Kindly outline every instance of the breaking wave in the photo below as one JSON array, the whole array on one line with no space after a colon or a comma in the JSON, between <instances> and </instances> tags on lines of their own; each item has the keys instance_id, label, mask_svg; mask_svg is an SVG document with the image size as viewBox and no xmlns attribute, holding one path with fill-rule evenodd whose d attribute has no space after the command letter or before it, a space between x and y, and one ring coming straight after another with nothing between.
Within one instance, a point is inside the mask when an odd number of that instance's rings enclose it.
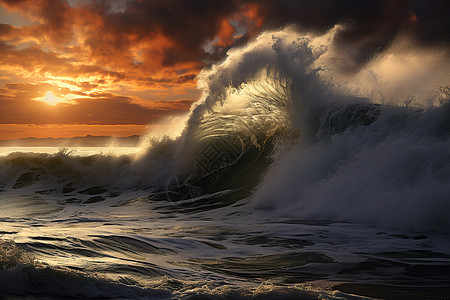
<instances>
[{"instance_id":1,"label":"breaking wave","mask_svg":"<svg viewBox=\"0 0 450 300\"><path fill-rule=\"evenodd\" d=\"M146 190L162 194L173 202L226 191L246 190L237 197L253 194L252 199L255 207L273 208L281 214L293 214L298 217L356 222L363 222L414 230L449 230L450 222L447 217L450 170L449 138L450 124L449 104L444 101L448 95L448 89L444 90L443 104L420 109L376 104L371 99L340 94L325 79L324 57L329 54L329 37L316 37L299 34L288 28L282 31L265 33L244 47L230 50L224 61L202 71L198 77L198 85L204 96L194 104L185 128L177 138L162 137L150 141L151 146L138 157L116 157L101 155L78 157L66 151L55 154L14 154L1 158L2 175L0 181L4 190L29 188L69 190L85 190L91 186L124 189Z\"/></svg>"}]
</instances>

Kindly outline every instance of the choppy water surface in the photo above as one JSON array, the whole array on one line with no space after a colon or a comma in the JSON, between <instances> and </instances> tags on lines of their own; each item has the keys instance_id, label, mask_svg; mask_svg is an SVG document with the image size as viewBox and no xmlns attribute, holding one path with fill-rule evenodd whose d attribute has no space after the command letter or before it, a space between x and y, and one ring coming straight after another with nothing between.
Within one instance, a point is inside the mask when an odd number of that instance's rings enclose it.
<instances>
[{"instance_id":1,"label":"choppy water surface","mask_svg":"<svg viewBox=\"0 0 450 300\"><path fill-rule=\"evenodd\" d=\"M265 212L254 212L245 199L224 207L208 210L206 204L202 209L188 208L189 212L167 201L152 201L141 193L126 193L93 204L91 195L76 191L65 194L65 203L57 202L61 198L39 193L30 198L19 193L2 196L1 213L2 242L1 249L3 270L1 274L2 292L11 296L31 296L37 298L57 297L130 298L174 298L188 295L257 296L265 297L273 293L280 297L306 294L314 298L348 298L340 293L332 292L333 287L349 293L360 293L368 296L406 299L448 295L450 257L447 237L434 234L405 234L401 232L381 230L375 227L328 221L310 221L298 219L273 217ZM111 192L103 191L100 196Z\"/></svg>"},{"instance_id":2,"label":"choppy water surface","mask_svg":"<svg viewBox=\"0 0 450 300\"><path fill-rule=\"evenodd\" d=\"M23 153L36 153L55 154L62 151L68 151L75 155L82 156L86 156L100 154L116 156L135 154L142 150L141 148L137 147L69 147L71 148L63 147L0 147L0 156L6 156L12 153L18 152Z\"/></svg>"}]
</instances>

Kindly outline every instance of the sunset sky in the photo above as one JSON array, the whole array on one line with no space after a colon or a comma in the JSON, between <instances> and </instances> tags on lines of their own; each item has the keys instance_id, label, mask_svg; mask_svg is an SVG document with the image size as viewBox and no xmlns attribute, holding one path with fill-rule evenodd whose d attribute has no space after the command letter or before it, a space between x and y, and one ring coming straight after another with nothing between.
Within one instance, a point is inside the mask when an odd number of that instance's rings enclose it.
<instances>
[{"instance_id":1,"label":"sunset sky","mask_svg":"<svg viewBox=\"0 0 450 300\"><path fill-rule=\"evenodd\" d=\"M399 1L321 0L317 1L225 0L152 0L148 1L130 0L94 1L80 0L0 0L0 140L30 137L69 137L89 135L126 136L143 133L148 124L156 124L161 118L188 112L192 102L199 98L195 77L202 68L222 58L230 47L241 45L264 30L295 24L303 30L322 33L340 23L347 24L347 28L337 35L335 44L347 52L352 52L352 59L346 71L352 72L389 46L399 34L411 36L418 48L449 43L450 1Z\"/></svg>"}]
</instances>

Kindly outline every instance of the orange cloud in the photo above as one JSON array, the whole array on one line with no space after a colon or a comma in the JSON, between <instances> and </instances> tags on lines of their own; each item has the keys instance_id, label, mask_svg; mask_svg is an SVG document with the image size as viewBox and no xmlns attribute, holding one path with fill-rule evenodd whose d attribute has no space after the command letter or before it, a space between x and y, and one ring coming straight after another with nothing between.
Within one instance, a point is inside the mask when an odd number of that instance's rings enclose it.
<instances>
[{"instance_id":1,"label":"orange cloud","mask_svg":"<svg viewBox=\"0 0 450 300\"><path fill-rule=\"evenodd\" d=\"M217 36L219 40L216 45L219 45L223 47L226 47L230 45L234 42L234 38L235 28L230 24L228 20L222 20L221 26Z\"/></svg>"},{"instance_id":2,"label":"orange cloud","mask_svg":"<svg viewBox=\"0 0 450 300\"><path fill-rule=\"evenodd\" d=\"M259 33L264 22L265 18L260 10L260 6L254 3L250 3L243 6L239 14L236 14L236 18L242 26L244 26L247 30L247 35L252 37Z\"/></svg>"},{"instance_id":3,"label":"orange cloud","mask_svg":"<svg viewBox=\"0 0 450 300\"><path fill-rule=\"evenodd\" d=\"M34 24L28 26L16 27L6 24L0 24L0 69L14 69L19 76L63 79L78 78L89 78L89 80L103 80L115 84L119 83L133 88L140 87L154 88L184 84L194 87L194 77L204 65L205 57L203 46L206 41L218 38L217 51L222 53L220 48L232 46L234 39L234 28L226 18L236 18L239 5L231 0L205 2L200 5L188 1L152 2L128 1L123 11L113 11L110 2L104 1L93 2L83 1L71 6L64 0L0 0L0 4L33 20ZM243 15L246 21L246 26L253 26L249 20L256 18L255 5L244 5Z\"/></svg>"}]
</instances>

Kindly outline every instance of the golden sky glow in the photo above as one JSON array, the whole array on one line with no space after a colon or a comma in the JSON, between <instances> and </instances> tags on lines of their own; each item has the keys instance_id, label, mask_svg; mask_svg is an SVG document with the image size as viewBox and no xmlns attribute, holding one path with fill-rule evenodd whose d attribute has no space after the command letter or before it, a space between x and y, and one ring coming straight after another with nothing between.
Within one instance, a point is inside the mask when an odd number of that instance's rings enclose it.
<instances>
[{"instance_id":1,"label":"golden sky glow","mask_svg":"<svg viewBox=\"0 0 450 300\"><path fill-rule=\"evenodd\" d=\"M48 93L47 91L44 97L41 97L40 101L42 101L47 104L51 105L55 105L64 101L60 98L54 95L52 91L49 91Z\"/></svg>"}]
</instances>

